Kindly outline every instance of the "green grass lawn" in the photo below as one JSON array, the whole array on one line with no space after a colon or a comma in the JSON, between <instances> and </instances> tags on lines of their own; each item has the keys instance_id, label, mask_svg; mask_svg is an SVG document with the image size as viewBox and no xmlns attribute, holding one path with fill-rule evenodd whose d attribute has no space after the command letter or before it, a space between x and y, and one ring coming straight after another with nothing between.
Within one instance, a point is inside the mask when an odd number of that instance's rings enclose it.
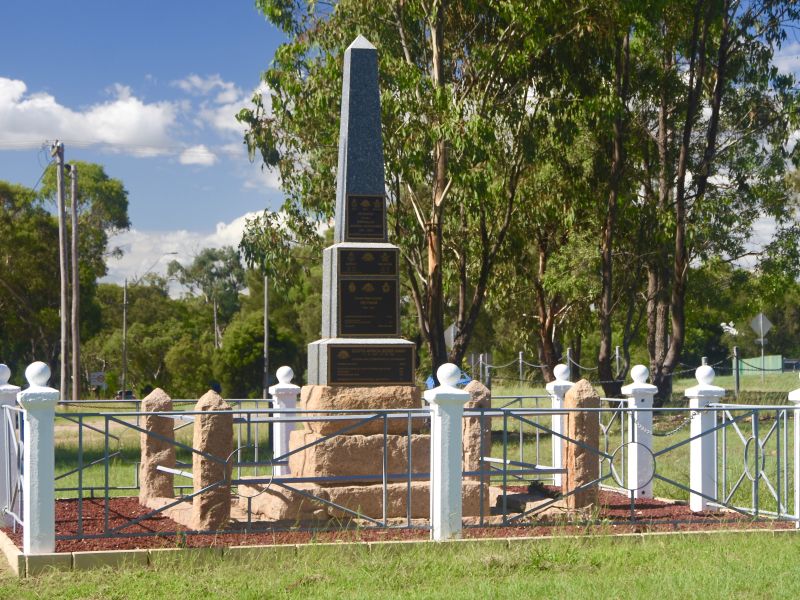
<instances>
[{"instance_id":1,"label":"green grass lawn","mask_svg":"<svg viewBox=\"0 0 800 600\"><path fill-rule=\"evenodd\" d=\"M0 575L0 598L18 599L37 598L71 599L204 598L520 598L528 596L551 598L772 598L796 596L800 591L800 579L795 575L800 554L800 535L794 532L766 533L673 535L663 536L537 540L514 542L509 547L501 541L437 544L350 546L308 545L296 553L267 551L244 558L223 558L213 564L184 561L161 566L46 574L18 581L6 571Z\"/></svg>"}]
</instances>

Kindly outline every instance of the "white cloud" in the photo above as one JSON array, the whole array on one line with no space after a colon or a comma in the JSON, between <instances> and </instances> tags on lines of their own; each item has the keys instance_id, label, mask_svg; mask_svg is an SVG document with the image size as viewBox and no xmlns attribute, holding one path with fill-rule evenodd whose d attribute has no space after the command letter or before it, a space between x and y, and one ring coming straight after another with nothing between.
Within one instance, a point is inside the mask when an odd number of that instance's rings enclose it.
<instances>
[{"instance_id":1,"label":"white cloud","mask_svg":"<svg viewBox=\"0 0 800 600\"><path fill-rule=\"evenodd\" d=\"M113 98L105 102L94 104L82 110L74 110L59 103L53 95L44 92L30 93L24 81L0 77L0 144L22 148L38 148L44 140L57 138L80 145L109 145L114 151L141 156L151 156L167 153L169 145L174 145L171 135L180 106L168 101L148 103L134 96L130 88L117 83L109 90Z\"/></svg>"},{"instance_id":2,"label":"white cloud","mask_svg":"<svg viewBox=\"0 0 800 600\"><path fill-rule=\"evenodd\" d=\"M256 190L266 188L280 190L280 176L276 169L266 168L262 169L259 164L255 163L251 165L243 185L244 189L251 189Z\"/></svg>"},{"instance_id":3,"label":"white cloud","mask_svg":"<svg viewBox=\"0 0 800 600\"><path fill-rule=\"evenodd\" d=\"M176 260L184 265L190 263L200 250L209 247L237 246L241 240L246 220L254 218L259 213L249 212L227 223L223 222L217 223L213 232L207 233L189 231L184 229L171 231L145 231L134 229L118 234L110 240L110 245L122 248L124 255L119 259L109 259L108 264L108 273L103 281L121 284L126 278L130 281L135 281L150 273L165 275L170 260Z\"/></svg>"},{"instance_id":4,"label":"white cloud","mask_svg":"<svg viewBox=\"0 0 800 600\"><path fill-rule=\"evenodd\" d=\"M186 149L179 155L179 162L184 165L194 165L211 166L217 162L217 157L205 144L200 144Z\"/></svg>"},{"instance_id":5,"label":"white cloud","mask_svg":"<svg viewBox=\"0 0 800 600\"><path fill-rule=\"evenodd\" d=\"M794 42L782 48L780 52L774 57L773 64L777 67L779 71L800 76L800 42Z\"/></svg>"},{"instance_id":6,"label":"white cloud","mask_svg":"<svg viewBox=\"0 0 800 600\"><path fill-rule=\"evenodd\" d=\"M242 142L231 142L223 145L219 148L221 152L225 154L231 158L237 159L247 157L247 149L246 145Z\"/></svg>"},{"instance_id":7,"label":"white cloud","mask_svg":"<svg viewBox=\"0 0 800 600\"><path fill-rule=\"evenodd\" d=\"M204 77L195 74L191 74L184 79L173 82L173 84L188 93L196 95L206 96L215 90L219 90L215 99L216 103L228 103L236 101L241 94L241 91L234 83L223 80L219 74L215 74Z\"/></svg>"},{"instance_id":8,"label":"white cloud","mask_svg":"<svg viewBox=\"0 0 800 600\"><path fill-rule=\"evenodd\" d=\"M200 105L198 113L200 124L206 124L222 134L235 134L239 135L244 131L244 127L236 121L235 116L243 107L251 105L251 99L254 93L266 94L267 88L263 83L253 90L245 92L235 84L225 80L218 74L209 75L204 77L196 74L191 74L183 79L175 81L172 84L190 95L208 97L215 93L214 97L203 101ZM265 99L268 103L269 96L265 95Z\"/></svg>"},{"instance_id":9,"label":"white cloud","mask_svg":"<svg viewBox=\"0 0 800 600\"><path fill-rule=\"evenodd\" d=\"M266 108L270 110L270 99L266 85L262 84L252 90L245 93L237 88L227 89L217 95L213 102L208 101L201 103L199 114L201 121L207 124L222 134L227 135L234 134L241 137L246 127L236 120L236 115L242 108L252 106L252 98L254 94L260 93Z\"/></svg>"}]
</instances>

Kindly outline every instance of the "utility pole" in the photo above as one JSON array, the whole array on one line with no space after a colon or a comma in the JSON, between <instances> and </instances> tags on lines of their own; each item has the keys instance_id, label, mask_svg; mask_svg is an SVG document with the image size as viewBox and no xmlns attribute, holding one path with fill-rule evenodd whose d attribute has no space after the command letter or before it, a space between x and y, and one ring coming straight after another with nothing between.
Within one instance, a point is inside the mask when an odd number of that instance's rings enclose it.
<instances>
[{"instance_id":1,"label":"utility pole","mask_svg":"<svg viewBox=\"0 0 800 600\"><path fill-rule=\"evenodd\" d=\"M72 381L72 400L78 400L80 395L80 334L79 311L80 306L79 287L78 235L78 201L77 197L78 189L78 170L76 165L72 164L69 170L71 181L71 221L72 225L71 248L72 292L71 320L72 342L72 367L71 371Z\"/></svg>"},{"instance_id":2,"label":"utility pole","mask_svg":"<svg viewBox=\"0 0 800 600\"><path fill-rule=\"evenodd\" d=\"M123 316L122 339L122 372L121 377L122 399L126 400L127 359L127 308L128 304L127 299L127 279L125 277L123 289Z\"/></svg>"},{"instance_id":3,"label":"utility pole","mask_svg":"<svg viewBox=\"0 0 800 600\"><path fill-rule=\"evenodd\" d=\"M268 276L264 275L264 320L263 361L263 388L262 399L266 400L268 398L269 376L269 343L268 336L269 332L268 313Z\"/></svg>"},{"instance_id":4,"label":"utility pole","mask_svg":"<svg viewBox=\"0 0 800 600\"><path fill-rule=\"evenodd\" d=\"M220 348L219 330L218 326L217 313L217 302L216 295L214 295L213 300L213 316L214 336L214 340L215 348L218 349Z\"/></svg>"},{"instance_id":5,"label":"utility pole","mask_svg":"<svg viewBox=\"0 0 800 600\"><path fill-rule=\"evenodd\" d=\"M68 307L68 283L67 248L65 224L66 219L65 208L64 159L64 144L56 140L51 147L51 156L55 158L56 166L57 190L57 204L59 239L60 302L60 400L64 401L67 391L67 369L68 335L67 319Z\"/></svg>"},{"instance_id":6,"label":"utility pole","mask_svg":"<svg viewBox=\"0 0 800 600\"><path fill-rule=\"evenodd\" d=\"M264 327L263 356L263 390L262 395L264 400L268 399L269 377L269 326L268 317L269 313L268 276L264 275ZM272 444L274 427L274 423L270 421L268 424L268 448L272 448Z\"/></svg>"}]
</instances>

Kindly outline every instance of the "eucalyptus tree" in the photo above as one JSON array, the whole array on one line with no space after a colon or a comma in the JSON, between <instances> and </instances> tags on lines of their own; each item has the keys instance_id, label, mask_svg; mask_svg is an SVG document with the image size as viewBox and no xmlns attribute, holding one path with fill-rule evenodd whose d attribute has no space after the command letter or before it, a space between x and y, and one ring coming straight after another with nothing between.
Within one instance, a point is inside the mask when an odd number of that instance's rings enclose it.
<instances>
[{"instance_id":1,"label":"eucalyptus tree","mask_svg":"<svg viewBox=\"0 0 800 600\"><path fill-rule=\"evenodd\" d=\"M238 117L247 127L246 140L252 152L259 154L265 165L278 170L286 197L280 215L270 212L249 223L241 248L249 264L284 277L290 269L288 248L295 243L318 243L317 224L331 218L333 207L343 50L359 32L378 46L384 142L391 240L401 248L407 293L415 308L418 326L434 368L447 360L461 362L479 318L496 268L518 210L521 184L537 170L538 139L570 117L561 90L574 84L568 70L579 70L572 47L591 38L591 27L583 27L583 12L594 14L596 9L574 1L555 7L543 2L447 3L440 0L396 0L378 3L344 0L333 6L284 0L260 0L256 3L265 15L291 37L281 48L263 77L269 97L255 96L256 109L241 111ZM445 347L444 329L451 318L457 330L449 355Z\"/></svg>"},{"instance_id":2,"label":"eucalyptus tree","mask_svg":"<svg viewBox=\"0 0 800 600\"><path fill-rule=\"evenodd\" d=\"M716 256L731 260L753 251L749 244L757 218L770 217L775 223L776 238L761 256L767 259L796 242L795 203L783 175L798 153L790 153L789 135L797 126L797 91L792 76L778 71L772 61L800 12L796 1L757 0L752 2L699 0L695 2L663 1L660 18L639 24L631 45L632 77L636 79L628 106L638 133L630 137L635 149L639 211L651 235L645 262L647 277L647 342L652 375L662 398L669 396L671 376L679 362L686 336L687 318L685 310L688 278L692 262Z\"/></svg>"},{"instance_id":3,"label":"eucalyptus tree","mask_svg":"<svg viewBox=\"0 0 800 600\"><path fill-rule=\"evenodd\" d=\"M191 295L199 293L207 304L212 305L213 315L213 327L215 347L220 347L223 325L228 323L239 308L239 292L244 289L245 271L241 264L238 251L234 247L227 246L220 248L205 248L198 253L190 264L185 266L175 260L169 263L167 272L169 277L175 277L180 284L185 285Z\"/></svg>"}]
</instances>

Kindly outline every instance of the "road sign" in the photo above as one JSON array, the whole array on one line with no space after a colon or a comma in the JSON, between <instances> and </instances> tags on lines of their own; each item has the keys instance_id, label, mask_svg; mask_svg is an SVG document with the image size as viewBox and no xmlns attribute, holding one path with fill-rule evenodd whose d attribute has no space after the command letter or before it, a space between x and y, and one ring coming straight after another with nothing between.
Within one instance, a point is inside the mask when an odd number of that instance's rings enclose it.
<instances>
[{"instance_id":1,"label":"road sign","mask_svg":"<svg viewBox=\"0 0 800 600\"><path fill-rule=\"evenodd\" d=\"M758 313L750 323L751 327L759 337L758 342L761 347L761 381L764 382L765 378L764 353L764 348L766 341L766 335L773 325L763 313Z\"/></svg>"},{"instance_id":2,"label":"road sign","mask_svg":"<svg viewBox=\"0 0 800 600\"><path fill-rule=\"evenodd\" d=\"M750 325L754 332L759 335L759 337L763 339L766 335L773 325L763 313L760 313L751 320Z\"/></svg>"},{"instance_id":3,"label":"road sign","mask_svg":"<svg viewBox=\"0 0 800 600\"><path fill-rule=\"evenodd\" d=\"M105 385L105 372L91 372L89 378L90 386L95 387L101 387Z\"/></svg>"},{"instance_id":4,"label":"road sign","mask_svg":"<svg viewBox=\"0 0 800 600\"><path fill-rule=\"evenodd\" d=\"M452 323L444 332L445 344L448 350L452 349L454 342L455 338L457 335L456 323Z\"/></svg>"}]
</instances>

